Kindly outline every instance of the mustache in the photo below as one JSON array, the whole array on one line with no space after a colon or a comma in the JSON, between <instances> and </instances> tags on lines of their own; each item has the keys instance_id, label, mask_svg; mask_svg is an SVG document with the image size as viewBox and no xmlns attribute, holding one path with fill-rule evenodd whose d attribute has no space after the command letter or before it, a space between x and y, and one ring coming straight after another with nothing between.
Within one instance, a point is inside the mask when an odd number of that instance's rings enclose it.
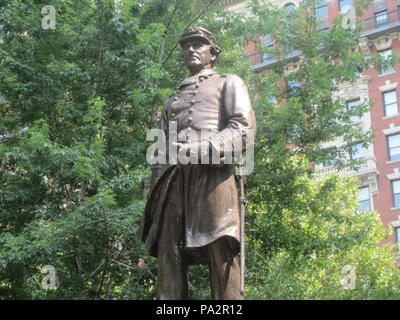
<instances>
[{"instance_id":1,"label":"mustache","mask_svg":"<svg viewBox=\"0 0 400 320\"><path fill-rule=\"evenodd\" d=\"M199 59L201 58L195 53L191 54L189 52L188 57L190 58L194 58L192 57Z\"/></svg>"}]
</instances>

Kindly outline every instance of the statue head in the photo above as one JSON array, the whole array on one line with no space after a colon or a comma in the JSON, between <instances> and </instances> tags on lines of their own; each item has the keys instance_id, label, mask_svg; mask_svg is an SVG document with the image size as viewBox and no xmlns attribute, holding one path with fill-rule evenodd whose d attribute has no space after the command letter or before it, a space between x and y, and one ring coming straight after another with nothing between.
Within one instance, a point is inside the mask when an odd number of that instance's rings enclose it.
<instances>
[{"instance_id":1,"label":"statue head","mask_svg":"<svg viewBox=\"0 0 400 320\"><path fill-rule=\"evenodd\" d=\"M201 71L202 69L211 68L213 67L216 59L222 50L216 45L216 40L212 33L204 28L200 27L190 27L185 30L180 39L179 43L183 49L184 53L184 60L186 65L192 74L195 74Z\"/></svg>"}]
</instances>

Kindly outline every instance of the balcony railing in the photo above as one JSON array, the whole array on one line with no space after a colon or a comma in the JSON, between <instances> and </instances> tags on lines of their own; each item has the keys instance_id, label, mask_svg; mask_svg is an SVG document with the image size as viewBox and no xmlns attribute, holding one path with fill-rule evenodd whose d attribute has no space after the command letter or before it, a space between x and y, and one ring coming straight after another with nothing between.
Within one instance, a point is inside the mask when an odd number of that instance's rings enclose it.
<instances>
[{"instance_id":1,"label":"balcony railing","mask_svg":"<svg viewBox=\"0 0 400 320\"><path fill-rule=\"evenodd\" d=\"M265 54L257 53L258 52L248 55L246 59L251 60L257 65L253 68L257 67L261 67L265 65L271 66L279 60L275 58L275 57L269 54ZM288 52L288 53L284 58L286 61L294 58L300 55L300 51L298 50L292 50Z\"/></svg>"},{"instance_id":2,"label":"balcony railing","mask_svg":"<svg viewBox=\"0 0 400 320\"><path fill-rule=\"evenodd\" d=\"M361 176L366 175L372 173L378 173L377 169L376 162L375 158L370 157L372 158L366 158L364 164L363 162L357 170L347 169L345 169L339 172L349 176ZM316 170L316 177L320 177L324 175L329 175L329 174L334 172L338 172L338 171L335 167L331 166L327 167L323 167L319 169Z\"/></svg>"},{"instance_id":3,"label":"balcony railing","mask_svg":"<svg viewBox=\"0 0 400 320\"><path fill-rule=\"evenodd\" d=\"M389 26L399 23L400 21L400 8L399 10L395 10L390 12L382 12L378 13L373 17L366 19L363 20L357 23L361 23L365 24L364 28L362 29L361 34L369 32L374 30L377 31L381 29L381 28L386 30L388 25Z\"/></svg>"},{"instance_id":4,"label":"balcony railing","mask_svg":"<svg viewBox=\"0 0 400 320\"><path fill-rule=\"evenodd\" d=\"M388 31L386 30L399 26L400 29L400 6L399 9L389 12L381 12L377 14L373 17L362 20L356 23L362 23L365 25L361 31L361 36L366 36L374 34L378 35L382 32ZM247 59L251 60L256 65L251 69L256 69L266 67L271 67L278 60L272 56L268 54L263 54L256 52L247 56ZM285 60L296 57L301 53L297 50L290 52L284 58Z\"/></svg>"}]
</instances>

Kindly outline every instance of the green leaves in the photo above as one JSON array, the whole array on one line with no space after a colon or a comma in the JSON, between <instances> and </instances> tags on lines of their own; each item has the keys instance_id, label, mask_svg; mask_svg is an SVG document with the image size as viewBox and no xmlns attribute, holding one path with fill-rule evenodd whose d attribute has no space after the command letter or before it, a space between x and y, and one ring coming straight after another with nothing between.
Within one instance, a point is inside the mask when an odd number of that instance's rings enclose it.
<instances>
[{"instance_id":1,"label":"green leaves","mask_svg":"<svg viewBox=\"0 0 400 320\"><path fill-rule=\"evenodd\" d=\"M331 98L339 83L354 81L354 72L363 70L374 61L348 49L355 44L355 36L342 29L339 22L327 32L314 32L312 20L307 25L294 19L287 20L285 11L254 1L249 2L254 15L249 17L227 11L216 4L193 23L204 7L196 1L122 0L117 3L111 0L85 1L55 0L57 25L55 30L41 29L41 6L32 0L1 3L0 97L0 297L14 299L154 299L158 261L148 255L136 237L145 203L150 173L145 157L147 146L146 133L156 126L163 103L188 74L177 41L189 23L201 25L212 31L223 50L216 63L217 72L237 74L246 80L257 116L257 139L255 149L255 171L248 179L247 247L247 293L249 298L363 298L398 297L398 285L385 292L384 287L400 277L394 268L384 269L391 262L390 249L378 247L377 243L386 235L374 214L355 215L357 193L353 181L334 176L319 180L314 178L313 163L332 159L319 143L344 135L346 144L335 152L340 154L357 141L368 143L369 134L352 127L348 117L368 111L368 102L348 111L343 101ZM285 73L286 62L283 58L270 73L252 73L242 45L256 36L270 34L281 44L271 51L278 60L291 49L300 50L305 54L299 68ZM342 289L340 270L346 263L356 266L362 281L371 289L350 292ZM191 297L207 298L209 292L206 267L190 268ZM43 290L41 268L46 265L54 266L61 285L57 290ZM281 80L299 82L300 86L289 88ZM301 11L292 13L301 19ZM332 64L339 59L343 64Z\"/></svg>"},{"instance_id":2,"label":"green leaves","mask_svg":"<svg viewBox=\"0 0 400 320\"><path fill-rule=\"evenodd\" d=\"M145 190L150 174L145 158L147 143L145 139L146 132L155 126L159 111L166 99L187 74L181 59L180 48L174 49L179 36L202 8L193 5L192 0L169 3L162 1L98 1L88 4L83 1L56 0L51 3L56 7L56 30L42 30L41 25L41 6L30 0L3 3L0 13L4 26L0 31L2 40L0 52L0 136L1 165L0 170L0 241L14 238L12 245L1 248L0 271L2 297L92 299L96 297L127 298L151 297L155 293L148 290L156 275L154 260L146 256L143 246L135 239L144 205ZM52 292L41 290L40 266L54 265L61 284L60 288ZM241 47L231 33L223 34L217 27L221 41L237 44L234 51L227 51L224 67L234 66L239 60ZM210 17L202 17L213 24L220 9L216 7L209 11ZM107 283L112 280L112 292L106 293ZM145 260L145 267L137 267L139 259Z\"/></svg>"},{"instance_id":3,"label":"green leaves","mask_svg":"<svg viewBox=\"0 0 400 320\"><path fill-rule=\"evenodd\" d=\"M336 174L319 178L307 175L305 169L310 166L305 160L296 162L286 161L285 171L270 175L270 180L264 182L262 186L250 189L251 205L247 210L247 260L248 298L253 299L394 299L400 295L398 283L398 270L394 264L393 246L380 246L381 239L387 238L390 230L383 227L377 213L373 212L356 213L358 190L354 178L345 178ZM343 277L342 270L347 264L355 267L357 278L354 290L345 290L341 284ZM384 293L386 280L391 282L390 294Z\"/></svg>"},{"instance_id":4,"label":"green leaves","mask_svg":"<svg viewBox=\"0 0 400 320\"><path fill-rule=\"evenodd\" d=\"M376 213L356 213L358 191L355 179L345 178L335 174L317 178L315 168L321 162L326 165L334 163L335 169L356 168L362 163L356 160L348 161L350 149L361 143L365 149L372 141L372 130L366 130L353 124L353 118L362 116L373 104L367 100L350 107L337 94L341 88L357 83L363 85L363 78L357 78L356 73L367 70L376 58L355 50L360 27L350 32L342 27L339 17L328 30L317 30L313 16L313 1L303 1L298 9L293 11L289 20L284 8L265 7L261 1L250 1L253 17L251 21L254 34L271 36L276 47L259 51L274 54L275 61L270 68L251 77L251 91L257 119L257 139L255 149L255 171L249 178L247 187L250 204L248 208L246 225L248 253L247 260L248 298L259 299L377 299L390 296L383 293L385 279L391 278L394 283L399 276L394 264L395 258L390 248L380 245L381 240L388 238L388 230L383 227ZM342 287L341 281L344 276L340 271L347 265L355 266L357 276L356 290L347 290ZM397 283L391 289L391 300L399 297L400 289ZM386 262L381 264L375 257L383 257ZM298 58L291 56L291 52L298 52ZM333 148L327 150L328 141ZM380 270L376 273L371 269Z\"/></svg>"}]
</instances>

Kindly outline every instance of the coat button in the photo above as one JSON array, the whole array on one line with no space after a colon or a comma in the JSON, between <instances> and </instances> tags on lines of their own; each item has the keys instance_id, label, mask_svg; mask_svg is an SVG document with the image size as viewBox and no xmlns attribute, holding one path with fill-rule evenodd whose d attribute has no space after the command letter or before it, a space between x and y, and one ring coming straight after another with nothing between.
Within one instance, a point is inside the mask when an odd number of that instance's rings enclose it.
<instances>
[{"instance_id":1,"label":"coat button","mask_svg":"<svg viewBox=\"0 0 400 320\"><path fill-rule=\"evenodd\" d=\"M193 109L191 107L189 110L190 115L191 114L193 113Z\"/></svg>"},{"instance_id":2,"label":"coat button","mask_svg":"<svg viewBox=\"0 0 400 320\"><path fill-rule=\"evenodd\" d=\"M199 92L196 90L194 92L193 90L193 95L195 95Z\"/></svg>"},{"instance_id":3,"label":"coat button","mask_svg":"<svg viewBox=\"0 0 400 320\"><path fill-rule=\"evenodd\" d=\"M173 100L175 101L178 100L178 96L175 96Z\"/></svg>"},{"instance_id":4,"label":"coat button","mask_svg":"<svg viewBox=\"0 0 400 320\"><path fill-rule=\"evenodd\" d=\"M175 117L177 115L175 113L171 113L171 117Z\"/></svg>"},{"instance_id":5,"label":"coat button","mask_svg":"<svg viewBox=\"0 0 400 320\"><path fill-rule=\"evenodd\" d=\"M191 101L192 106L195 102L195 99L194 99L192 100Z\"/></svg>"},{"instance_id":6,"label":"coat button","mask_svg":"<svg viewBox=\"0 0 400 320\"><path fill-rule=\"evenodd\" d=\"M197 83L196 82L195 88L199 88L199 84Z\"/></svg>"},{"instance_id":7,"label":"coat button","mask_svg":"<svg viewBox=\"0 0 400 320\"><path fill-rule=\"evenodd\" d=\"M192 122L192 117L188 117L188 122Z\"/></svg>"}]
</instances>

